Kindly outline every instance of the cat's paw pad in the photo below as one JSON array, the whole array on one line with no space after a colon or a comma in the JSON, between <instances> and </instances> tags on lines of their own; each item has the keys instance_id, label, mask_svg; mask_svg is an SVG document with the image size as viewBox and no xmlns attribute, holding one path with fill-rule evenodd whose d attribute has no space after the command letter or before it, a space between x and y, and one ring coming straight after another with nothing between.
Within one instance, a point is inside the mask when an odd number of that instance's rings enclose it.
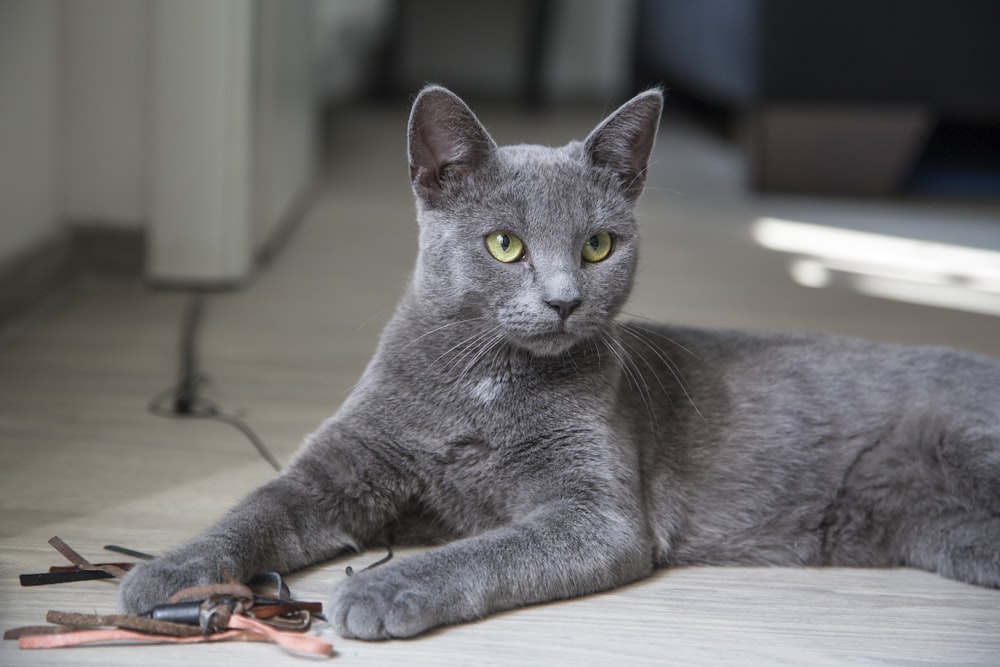
<instances>
[{"instance_id":1,"label":"cat's paw pad","mask_svg":"<svg viewBox=\"0 0 1000 667\"><path fill-rule=\"evenodd\" d=\"M433 595L419 585L391 576L376 576L389 573L372 572L363 575L358 574L340 584L334 592L330 607L331 611L329 617L338 633L343 637L370 640L412 637L441 624Z\"/></svg>"},{"instance_id":2,"label":"cat's paw pad","mask_svg":"<svg viewBox=\"0 0 1000 667\"><path fill-rule=\"evenodd\" d=\"M136 565L122 580L119 589L118 607L122 613L139 614L147 611L157 605L167 603L171 595L185 588L220 582L220 577L214 573L217 569L198 559L182 559L167 557Z\"/></svg>"}]
</instances>

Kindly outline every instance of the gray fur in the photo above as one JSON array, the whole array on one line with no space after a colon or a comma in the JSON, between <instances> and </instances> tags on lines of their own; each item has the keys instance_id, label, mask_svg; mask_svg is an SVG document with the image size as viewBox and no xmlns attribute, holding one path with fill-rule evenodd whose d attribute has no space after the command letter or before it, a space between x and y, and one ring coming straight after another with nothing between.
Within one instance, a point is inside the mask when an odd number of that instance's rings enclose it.
<instances>
[{"instance_id":1,"label":"gray fur","mask_svg":"<svg viewBox=\"0 0 1000 667\"><path fill-rule=\"evenodd\" d=\"M414 277L358 386L337 413L314 433L279 477L255 491L203 536L128 575L121 587L121 608L137 613L182 587L273 570L290 571L385 541L435 541L439 547L348 578L335 590L328 613L340 634L367 639L405 637L512 607L606 590L646 576L656 567L695 564L915 566L982 586L1000 587L1000 362L948 349L904 347L821 335L761 334L615 322L635 275L638 235L632 206L641 189L663 102L659 91L644 92L618 110L585 140L559 148L496 145L463 102L441 87L427 87L415 101L409 132L410 173L417 198L420 248ZM503 265L488 254L483 236L501 230L520 235L528 249L521 261ZM582 244L602 230L614 234L614 249L602 263L581 262ZM579 301L572 311L552 304Z\"/></svg>"}]
</instances>

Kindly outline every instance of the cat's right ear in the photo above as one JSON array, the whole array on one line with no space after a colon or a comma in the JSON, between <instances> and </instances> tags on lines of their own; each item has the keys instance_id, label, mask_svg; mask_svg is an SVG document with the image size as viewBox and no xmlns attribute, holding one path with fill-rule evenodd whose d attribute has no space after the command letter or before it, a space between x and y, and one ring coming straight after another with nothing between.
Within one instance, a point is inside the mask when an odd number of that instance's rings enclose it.
<instances>
[{"instance_id":1,"label":"cat's right ear","mask_svg":"<svg viewBox=\"0 0 1000 667\"><path fill-rule=\"evenodd\" d=\"M455 94L440 86L427 86L420 93L414 103L410 116L408 134L408 153L410 177L414 191L421 200L431 206L438 204L449 186L467 182L474 172L491 158L496 150L496 144L467 105Z\"/></svg>"}]
</instances>

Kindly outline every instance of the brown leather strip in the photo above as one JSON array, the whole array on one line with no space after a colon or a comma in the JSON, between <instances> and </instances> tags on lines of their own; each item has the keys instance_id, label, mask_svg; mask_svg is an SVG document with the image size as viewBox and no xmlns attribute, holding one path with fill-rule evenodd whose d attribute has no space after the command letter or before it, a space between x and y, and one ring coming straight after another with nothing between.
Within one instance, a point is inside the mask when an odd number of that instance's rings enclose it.
<instances>
[{"instance_id":1,"label":"brown leather strip","mask_svg":"<svg viewBox=\"0 0 1000 667\"><path fill-rule=\"evenodd\" d=\"M23 636L30 636L70 632L79 629L71 626L61 626L46 625L42 626L27 626L11 629L4 632L3 640L16 640Z\"/></svg>"},{"instance_id":2,"label":"brown leather strip","mask_svg":"<svg viewBox=\"0 0 1000 667\"><path fill-rule=\"evenodd\" d=\"M188 625L127 615L104 615L63 612L53 610L47 613L46 621L55 624L88 628L115 627L154 634L182 637L202 634L197 626Z\"/></svg>"},{"instance_id":3,"label":"brown leather strip","mask_svg":"<svg viewBox=\"0 0 1000 667\"><path fill-rule=\"evenodd\" d=\"M194 600L205 599L214 596L226 596L249 600L253 600L253 592L248 586L237 583L220 583L186 588L176 592L168 599L171 604L189 600Z\"/></svg>"},{"instance_id":4,"label":"brown leather strip","mask_svg":"<svg viewBox=\"0 0 1000 667\"><path fill-rule=\"evenodd\" d=\"M312 617L307 611L299 611L293 613L281 615L277 615L267 618L259 617L251 613L250 617L261 621L274 628L284 631L301 633L308 631L311 627Z\"/></svg>"},{"instance_id":5,"label":"brown leather strip","mask_svg":"<svg viewBox=\"0 0 1000 667\"><path fill-rule=\"evenodd\" d=\"M93 564L92 567L102 571L103 568L116 567L126 571L130 570L136 564L132 563L123 562L119 563L101 563ZM74 566L50 566L48 570L49 573L58 573L79 571L80 570L79 566L72 565Z\"/></svg>"},{"instance_id":6,"label":"brown leather strip","mask_svg":"<svg viewBox=\"0 0 1000 667\"><path fill-rule=\"evenodd\" d=\"M62 540L57 536L49 539L49 544L53 546L62 555L79 568L85 570L96 570L106 572L117 578L125 577L126 572L122 568L111 565L103 567L97 567L90 563L78 553L71 548Z\"/></svg>"},{"instance_id":7,"label":"brown leather strip","mask_svg":"<svg viewBox=\"0 0 1000 667\"><path fill-rule=\"evenodd\" d=\"M250 609L251 614L258 619L267 619L275 616L289 614L301 611L305 611L315 614L322 613L322 604L315 602L306 602L290 601L286 603L265 604L255 605Z\"/></svg>"}]
</instances>

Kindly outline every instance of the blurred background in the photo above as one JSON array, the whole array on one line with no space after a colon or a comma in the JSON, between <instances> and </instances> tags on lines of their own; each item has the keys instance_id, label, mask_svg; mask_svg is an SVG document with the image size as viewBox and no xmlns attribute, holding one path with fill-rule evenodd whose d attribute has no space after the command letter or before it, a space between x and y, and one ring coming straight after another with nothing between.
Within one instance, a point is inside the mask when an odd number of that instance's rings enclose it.
<instances>
[{"instance_id":1,"label":"blurred background","mask_svg":"<svg viewBox=\"0 0 1000 667\"><path fill-rule=\"evenodd\" d=\"M131 280L149 288L248 289L299 226L337 188L363 180L409 204L405 170L405 119L409 101L424 82L440 82L467 98L500 141L561 143L581 136L629 95L654 84L669 91L664 127L651 171L650 190L642 209L653 245L660 229L676 264L703 253L680 279L705 309L669 311L713 324L772 324L733 317L733 290L756 284L751 274L731 275L732 266L777 267L811 304L822 287L983 314L1000 315L1000 39L1000 4L989 0L843 0L830 4L785 0L525 0L469 2L458 0L0 0L0 321L8 324L36 308L48 295L96 275ZM788 303L765 295L746 312L788 311ZM721 273L704 271L712 258L733 250ZM378 212L358 206L357 215L378 219Z\"/></svg>"}]
</instances>

